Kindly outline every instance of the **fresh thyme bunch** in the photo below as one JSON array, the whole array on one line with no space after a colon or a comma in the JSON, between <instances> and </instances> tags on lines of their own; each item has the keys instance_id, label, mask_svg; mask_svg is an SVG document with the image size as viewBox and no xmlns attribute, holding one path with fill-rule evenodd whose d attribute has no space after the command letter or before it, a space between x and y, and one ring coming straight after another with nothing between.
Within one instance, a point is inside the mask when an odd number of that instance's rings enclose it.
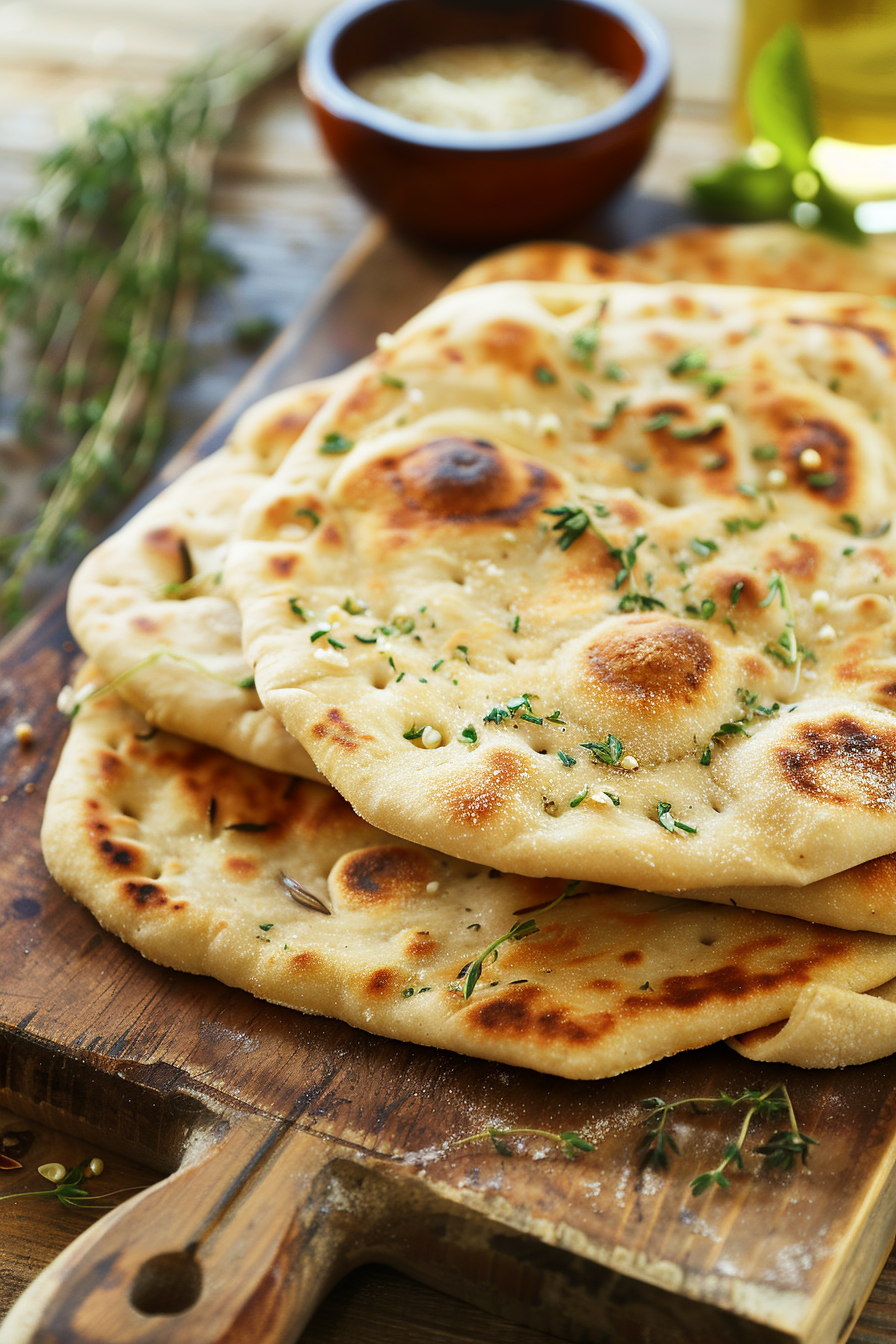
<instances>
[{"instance_id":1,"label":"fresh thyme bunch","mask_svg":"<svg viewBox=\"0 0 896 1344\"><path fill-rule=\"evenodd\" d=\"M198 294L226 269L226 260L209 245L209 199L214 155L233 122L240 100L295 58L301 36L292 33L222 51L174 80L156 102L121 99L115 109L92 120L82 136L50 156L41 166L39 194L5 221L5 249L0 251L0 346L14 324L29 332L37 365L18 420L21 438L58 462L50 495L32 527L0 541L0 564L7 574L0 590L0 614L11 622L22 616L24 580L38 562L52 562L90 542L90 528L112 515L146 478L163 438L167 397L183 371L187 337Z\"/></svg>"}]
</instances>

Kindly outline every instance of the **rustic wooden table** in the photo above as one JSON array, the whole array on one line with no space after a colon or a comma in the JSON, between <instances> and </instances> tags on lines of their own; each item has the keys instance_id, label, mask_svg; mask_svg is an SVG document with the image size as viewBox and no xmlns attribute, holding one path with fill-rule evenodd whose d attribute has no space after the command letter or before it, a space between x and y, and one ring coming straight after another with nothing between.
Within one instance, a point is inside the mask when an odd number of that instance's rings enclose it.
<instances>
[{"instance_id":1,"label":"rustic wooden table","mask_svg":"<svg viewBox=\"0 0 896 1344\"><path fill-rule=\"evenodd\" d=\"M194 334L194 374L176 396L171 452L206 418L248 365L228 339L235 320L265 314L281 325L316 291L321 278L365 227L367 213L322 156L290 75L259 95L245 111L221 160L215 190L216 237L239 259L244 271L228 293L207 301ZM79 108L94 105L120 81L151 91L172 66L188 61L211 40L236 31L243 19L239 2L192 5L188 23L176 4L114 1L14 3L0 4L0 211L28 196L36 154L48 148ZM668 214L668 199L680 200L687 172L719 158L729 146L724 92L730 87L735 18L734 0L654 0L649 5L669 26L676 51L678 100L637 186L637 226L645 233ZM379 1344L398 1335L423 1344L488 1338L498 1344L535 1344L552 1336L506 1323L377 1265L356 1270L332 1292L302 1337L311 1344L352 1339L359 1344ZM20 1292L95 1216L63 1208L54 1200L10 1199L0 1204L0 1317ZM36 1165L49 1160L71 1164L93 1155L104 1157L107 1169L90 1187L97 1194L152 1183L158 1173L50 1127L0 1113L0 1133L22 1132L23 1171L0 1173L0 1196L34 1189ZM36 469L20 450L0 408L0 471L10 488L0 506L0 530L15 527L34 497ZM892 1255L851 1337L855 1344L896 1339L896 1258ZM265 6L276 19L303 17L323 4L297 3ZM604 239L612 243L620 215L611 210L604 221Z\"/></svg>"}]
</instances>

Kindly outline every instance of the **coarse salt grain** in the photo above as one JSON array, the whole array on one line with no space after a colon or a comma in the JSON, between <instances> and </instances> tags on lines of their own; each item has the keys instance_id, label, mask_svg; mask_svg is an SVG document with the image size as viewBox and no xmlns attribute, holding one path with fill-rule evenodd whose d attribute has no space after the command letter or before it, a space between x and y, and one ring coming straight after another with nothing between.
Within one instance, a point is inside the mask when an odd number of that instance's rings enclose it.
<instances>
[{"instance_id":1,"label":"coarse salt grain","mask_svg":"<svg viewBox=\"0 0 896 1344\"><path fill-rule=\"evenodd\" d=\"M501 412L502 417L507 423L512 424L524 429L528 429L532 427L533 419L532 414L525 408L504 407Z\"/></svg>"},{"instance_id":2,"label":"coarse salt grain","mask_svg":"<svg viewBox=\"0 0 896 1344\"><path fill-rule=\"evenodd\" d=\"M810 601L811 605L814 611L819 612L825 611L830 605L830 594L825 590L818 589L811 594Z\"/></svg>"},{"instance_id":3,"label":"coarse salt grain","mask_svg":"<svg viewBox=\"0 0 896 1344\"><path fill-rule=\"evenodd\" d=\"M314 649L313 657L317 660L335 666L348 667L348 660L346 656L338 650L332 648Z\"/></svg>"},{"instance_id":4,"label":"coarse salt grain","mask_svg":"<svg viewBox=\"0 0 896 1344\"><path fill-rule=\"evenodd\" d=\"M766 480L766 485L770 488L779 488L787 484L787 475L781 468L774 468L767 473Z\"/></svg>"},{"instance_id":5,"label":"coarse salt grain","mask_svg":"<svg viewBox=\"0 0 896 1344\"><path fill-rule=\"evenodd\" d=\"M829 624L825 624L818 632L817 639L821 642L828 643L836 640L836 632L833 626Z\"/></svg>"},{"instance_id":6,"label":"coarse salt grain","mask_svg":"<svg viewBox=\"0 0 896 1344\"><path fill-rule=\"evenodd\" d=\"M816 471L822 467L823 463L822 457L818 451L811 448L807 448L800 453L799 462L802 469L808 471Z\"/></svg>"}]
</instances>

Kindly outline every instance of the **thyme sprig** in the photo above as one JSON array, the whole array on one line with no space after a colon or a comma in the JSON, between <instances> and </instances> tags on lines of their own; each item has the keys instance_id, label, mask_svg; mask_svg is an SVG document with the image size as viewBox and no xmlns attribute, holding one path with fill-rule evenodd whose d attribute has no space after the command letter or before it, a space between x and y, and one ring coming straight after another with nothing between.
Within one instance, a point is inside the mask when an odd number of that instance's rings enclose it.
<instances>
[{"instance_id":1,"label":"thyme sprig","mask_svg":"<svg viewBox=\"0 0 896 1344\"><path fill-rule=\"evenodd\" d=\"M561 532L556 542L564 552L590 528L596 532L597 530L583 505L563 505L546 508L542 512L559 518L551 530ZM605 518L610 516L609 510L601 502L596 502L591 505L597 517Z\"/></svg>"},{"instance_id":2,"label":"thyme sprig","mask_svg":"<svg viewBox=\"0 0 896 1344\"><path fill-rule=\"evenodd\" d=\"M130 1187L98 1195L89 1194L83 1184L88 1164L87 1160L66 1171L63 1180L53 1183L51 1188L0 1195L0 1200L20 1199L24 1198L55 1199L65 1207L88 1210L83 1206L88 1205L92 1208L104 1210L114 1209L115 1205L101 1202L119 1195L128 1194L147 1187L143 1186Z\"/></svg>"},{"instance_id":3,"label":"thyme sprig","mask_svg":"<svg viewBox=\"0 0 896 1344\"><path fill-rule=\"evenodd\" d=\"M608 733L604 741L592 743L579 743L581 747L591 753L592 760L611 765L618 765L624 753L624 747L622 742L612 734Z\"/></svg>"},{"instance_id":4,"label":"thyme sprig","mask_svg":"<svg viewBox=\"0 0 896 1344\"><path fill-rule=\"evenodd\" d=\"M118 674L109 681L97 686L89 682L77 692L70 687L63 688L58 697L57 708L68 717L73 718L86 703L116 689L120 685L142 671L153 666L163 657L186 665L220 683L242 689L254 689L254 679L251 675L237 679L227 677L215 672L199 661L187 655L168 648L156 650Z\"/></svg>"},{"instance_id":5,"label":"thyme sprig","mask_svg":"<svg viewBox=\"0 0 896 1344\"><path fill-rule=\"evenodd\" d=\"M581 1154L595 1151L595 1145L574 1131L556 1133L537 1128L525 1127L507 1127L489 1126L484 1131L455 1141L455 1146L463 1146L467 1144L489 1140L500 1155L507 1157L513 1156L513 1150L503 1140L506 1136L517 1135L527 1135L545 1138L557 1144L566 1160L576 1160Z\"/></svg>"},{"instance_id":6,"label":"thyme sprig","mask_svg":"<svg viewBox=\"0 0 896 1344\"><path fill-rule=\"evenodd\" d=\"M506 703L494 705L483 718L483 723L493 723L498 724L512 719L518 714L521 719L541 725L544 721L543 717L532 714L531 693L523 693L519 696L509 699Z\"/></svg>"},{"instance_id":7,"label":"thyme sprig","mask_svg":"<svg viewBox=\"0 0 896 1344\"><path fill-rule=\"evenodd\" d=\"M664 1171L668 1168L670 1153L678 1154L679 1150L673 1135L666 1128L673 1111L685 1108L698 1115L745 1107L746 1111L736 1139L728 1143L718 1164L710 1170L700 1174L690 1182L691 1193L697 1197L713 1186L723 1189L730 1188L729 1168L743 1169L744 1145L751 1122L757 1115L762 1122L787 1117L787 1128L776 1130L765 1143L753 1150L763 1157L763 1169L792 1169L798 1157L806 1166L810 1147L818 1142L799 1130L787 1085L776 1084L766 1089L747 1089L737 1096L721 1091L716 1097L687 1098L669 1103L658 1097L645 1098L640 1105L648 1113L643 1123L648 1130L638 1143L643 1165Z\"/></svg>"},{"instance_id":8,"label":"thyme sprig","mask_svg":"<svg viewBox=\"0 0 896 1344\"><path fill-rule=\"evenodd\" d=\"M785 581L776 569L772 574L767 595L758 604L760 608L769 607L777 596L785 616L785 627L776 644L766 646L765 652L777 658L787 666L794 666L794 680L792 690L795 691L798 685L802 661L806 652L798 642L795 631L795 617L791 599Z\"/></svg>"},{"instance_id":9,"label":"thyme sprig","mask_svg":"<svg viewBox=\"0 0 896 1344\"><path fill-rule=\"evenodd\" d=\"M497 960L498 948L508 941L519 941L540 931L540 927L532 917L513 925L510 930L496 938L488 947L471 962L462 967L457 976L457 980L464 978L463 997L466 1001L472 994L481 976L484 964L489 957ZM544 914L558 905L579 886L578 880L569 883L561 894L551 902L540 909L538 914Z\"/></svg>"},{"instance_id":10,"label":"thyme sprig","mask_svg":"<svg viewBox=\"0 0 896 1344\"><path fill-rule=\"evenodd\" d=\"M7 220L8 245L0 257L0 345L15 327L27 332L35 347L36 367L18 420L22 440L61 461L52 490L39 515L0 555L7 576L0 590L0 612L12 622L24 613L26 580L35 566L90 544L87 526L112 515L147 477L164 435L167 397L182 373L195 303L201 291L228 268L208 242L209 200L214 158L244 96L294 60L301 41L295 31L283 37L224 50L175 79L155 103L140 103L134 97L92 120L81 137L63 147L42 163L37 197Z\"/></svg>"},{"instance_id":11,"label":"thyme sprig","mask_svg":"<svg viewBox=\"0 0 896 1344\"><path fill-rule=\"evenodd\" d=\"M614 581L614 589L617 590L630 580L638 559L637 551L647 538L647 533L640 529L637 530L631 543L625 547L614 546L605 535L595 528L598 536L607 549L609 554L620 566Z\"/></svg>"}]
</instances>

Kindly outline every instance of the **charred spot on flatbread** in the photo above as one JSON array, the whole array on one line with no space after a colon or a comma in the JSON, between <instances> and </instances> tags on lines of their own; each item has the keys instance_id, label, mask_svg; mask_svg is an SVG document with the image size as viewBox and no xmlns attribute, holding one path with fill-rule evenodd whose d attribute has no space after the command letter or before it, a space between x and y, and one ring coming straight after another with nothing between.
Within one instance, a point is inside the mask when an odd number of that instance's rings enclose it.
<instances>
[{"instance_id":1,"label":"charred spot on flatbread","mask_svg":"<svg viewBox=\"0 0 896 1344\"><path fill-rule=\"evenodd\" d=\"M150 881L136 881L129 879L121 883L119 890L123 898L139 910L158 909L168 907L174 910L180 910L184 908L184 902L171 902L164 889L159 883Z\"/></svg>"},{"instance_id":2,"label":"charred spot on flatbread","mask_svg":"<svg viewBox=\"0 0 896 1344\"><path fill-rule=\"evenodd\" d=\"M427 441L399 457L391 454L377 459L353 482L352 493L360 499L370 487L385 484L401 504L390 512L390 521L394 527L411 526L423 519L456 524L496 524L506 527L520 524L539 511L548 497L561 489L557 477L546 467L483 439L454 436Z\"/></svg>"},{"instance_id":3,"label":"charred spot on flatbread","mask_svg":"<svg viewBox=\"0 0 896 1344\"><path fill-rule=\"evenodd\" d=\"M628 702L639 709L664 708L691 703L704 687L714 663L713 645L700 630L674 620L635 617L592 640L585 653L586 672L593 682L615 700Z\"/></svg>"},{"instance_id":4,"label":"charred spot on flatbread","mask_svg":"<svg viewBox=\"0 0 896 1344\"><path fill-rule=\"evenodd\" d=\"M423 853L398 845L373 847L343 855L329 873L328 884L334 903L350 909L366 910L403 903L424 893L427 884L432 880L433 868L431 859Z\"/></svg>"},{"instance_id":5,"label":"charred spot on flatbread","mask_svg":"<svg viewBox=\"0 0 896 1344\"><path fill-rule=\"evenodd\" d=\"M776 746L775 754L784 779L793 790L826 803L888 811L896 808L896 730L874 731L849 715L841 714L824 721L803 723L790 733L788 742Z\"/></svg>"}]
</instances>

